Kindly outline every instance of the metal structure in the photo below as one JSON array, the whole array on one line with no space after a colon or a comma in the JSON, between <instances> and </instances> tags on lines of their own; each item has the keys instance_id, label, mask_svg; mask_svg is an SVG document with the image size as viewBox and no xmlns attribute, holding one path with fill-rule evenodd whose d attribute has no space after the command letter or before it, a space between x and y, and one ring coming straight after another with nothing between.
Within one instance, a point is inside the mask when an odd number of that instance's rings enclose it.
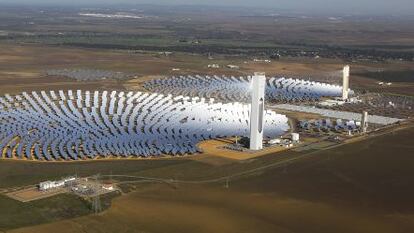
<instances>
[{"instance_id":1,"label":"metal structure","mask_svg":"<svg viewBox=\"0 0 414 233\"><path fill-rule=\"evenodd\" d=\"M264 115L264 102L265 86L266 78L264 73L255 73L251 81L251 101L250 124L250 150L259 150L263 148L263 131L264 121L263 123Z\"/></svg>"},{"instance_id":2,"label":"metal structure","mask_svg":"<svg viewBox=\"0 0 414 233\"><path fill-rule=\"evenodd\" d=\"M96 91L59 91L23 93L15 96L7 95L0 97L0 158L30 159L41 160L74 160L116 156L123 157L138 156L145 157L161 155L179 155L195 153L199 151L197 144L203 140L226 137L239 136L247 137L249 133L249 105L238 103L215 103L213 99L207 99L195 97L177 96L138 92ZM286 132L289 128L287 117L269 110L264 112L265 137L274 138Z\"/></svg>"},{"instance_id":3,"label":"metal structure","mask_svg":"<svg viewBox=\"0 0 414 233\"><path fill-rule=\"evenodd\" d=\"M361 126L362 132L365 132L363 133L367 132L368 126L368 113L367 111L363 111L361 119Z\"/></svg>"},{"instance_id":4,"label":"metal structure","mask_svg":"<svg viewBox=\"0 0 414 233\"><path fill-rule=\"evenodd\" d=\"M94 213L97 214L101 212L102 212L102 207L100 198L100 194L98 193L96 193L92 198L92 208ZM101 189L100 176L99 174L96 175L92 178L95 179L95 184L93 188L95 192L98 192L99 189Z\"/></svg>"},{"instance_id":5,"label":"metal structure","mask_svg":"<svg viewBox=\"0 0 414 233\"><path fill-rule=\"evenodd\" d=\"M228 102L239 102L250 103L251 98L250 87L251 77L202 76L195 75L197 76L181 76L152 80L145 83L144 86L147 90L159 93L177 95L194 96L208 98L214 98L221 101ZM341 86L306 80L280 77L272 77L267 79L266 78L265 99L269 102L291 102L316 101L323 97L342 97L342 88ZM349 94L354 94L350 89Z\"/></svg>"}]
</instances>

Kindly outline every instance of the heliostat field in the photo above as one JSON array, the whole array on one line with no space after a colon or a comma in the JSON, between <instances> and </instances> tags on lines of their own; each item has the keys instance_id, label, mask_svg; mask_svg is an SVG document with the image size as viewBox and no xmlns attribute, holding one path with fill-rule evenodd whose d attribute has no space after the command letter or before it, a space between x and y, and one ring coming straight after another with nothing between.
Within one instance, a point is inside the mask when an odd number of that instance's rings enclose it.
<instances>
[{"instance_id":1,"label":"heliostat field","mask_svg":"<svg viewBox=\"0 0 414 233\"><path fill-rule=\"evenodd\" d=\"M249 105L238 103L216 103L211 99L207 100L203 98L166 95L153 93L104 91L85 92L79 91L59 91L23 93L15 96L6 95L0 98L0 149L2 157L9 158L45 160L67 160L90 159L100 157L107 157L154 156L163 154L178 155L194 153L198 151L197 144L201 141L209 139L234 136L247 136L249 132ZM288 120L284 115L277 114L273 111L266 111L265 118L265 136L269 138L279 136L289 129Z\"/></svg>"}]
</instances>

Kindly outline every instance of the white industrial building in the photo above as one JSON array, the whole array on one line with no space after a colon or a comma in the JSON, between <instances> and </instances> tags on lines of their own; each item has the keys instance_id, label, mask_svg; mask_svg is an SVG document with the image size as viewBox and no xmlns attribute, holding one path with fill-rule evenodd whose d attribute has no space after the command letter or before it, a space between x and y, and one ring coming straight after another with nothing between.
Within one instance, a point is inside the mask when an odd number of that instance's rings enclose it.
<instances>
[{"instance_id":1,"label":"white industrial building","mask_svg":"<svg viewBox=\"0 0 414 233\"><path fill-rule=\"evenodd\" d=\"M70 176L72 177L68 177L61 180L55 181L46 181L39 183L39 190L42 191L47 191L53 189L62 187L69 183L76 181L76 177Z\"/></svg>"},{"instance_id":2,"label":"white industrial building","mask_svg":"<svg viewBox=\"0 0 414 233\"><path fill-rule=\"evenodd\" d=\"M56 188L62 187L66 184L65 183L62 179L62 181L49 181L41 182L39 185L39 190L42 191L46 191Z\"/></svg>"}]
</instances>

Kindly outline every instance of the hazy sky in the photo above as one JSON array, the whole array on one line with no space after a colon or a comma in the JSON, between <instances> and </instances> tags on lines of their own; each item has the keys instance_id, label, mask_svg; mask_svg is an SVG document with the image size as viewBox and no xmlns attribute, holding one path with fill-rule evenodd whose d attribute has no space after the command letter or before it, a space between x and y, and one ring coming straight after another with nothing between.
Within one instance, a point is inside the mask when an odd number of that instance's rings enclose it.
<instances>
[{"instance_id":1,"label":"hazy sky","mask_svg":"<svg viewBox=\"0 0 414 233\"><path fill-rule=\"evenodd\" d=\"M414 0L0 0L0 3L22 3L26 4L45 3L74 5L79 4L106 4L129 3L138 4L143 3L162 4L166 4L170 5L174 4L213 5L226 5L230 6L234 5L241 6L269 7L277 9L288 9L300 11L324 12L347 13L345 12L356 13L367 13L390 14L405 14L414 15Z\"/></svg>"}]
</instances>

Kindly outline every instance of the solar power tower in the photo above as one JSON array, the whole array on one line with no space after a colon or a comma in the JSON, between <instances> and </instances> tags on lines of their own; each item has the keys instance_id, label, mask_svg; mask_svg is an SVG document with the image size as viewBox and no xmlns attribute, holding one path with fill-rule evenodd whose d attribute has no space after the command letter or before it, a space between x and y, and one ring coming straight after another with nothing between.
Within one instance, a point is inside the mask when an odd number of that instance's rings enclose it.
<instances>
[{"instance_id":1,"label":"solar power tower","mask_svg":"<svg viewBox=\"0 0 414 233\"><path fill-rule=\"evenodd\" d=\"M346 100L348 99L349 91L349 83L350 69L349 65L346 65L343 69L343 81L342 100Z\"/></svg>"},{"instance_id":2,"label":"solar power tower","mask_svg":"<svg viewBox=\"0 0 414 233\"><path fill-rule=\"evenodd\" d=\"M264 109L264 100L265 90L266 78L264 73L260 73L256 72L252 78L251 84L252 88L251 101L250 124L250 150L259 150L263 148L263 141Z\"/></svg>"}]
</instances>

